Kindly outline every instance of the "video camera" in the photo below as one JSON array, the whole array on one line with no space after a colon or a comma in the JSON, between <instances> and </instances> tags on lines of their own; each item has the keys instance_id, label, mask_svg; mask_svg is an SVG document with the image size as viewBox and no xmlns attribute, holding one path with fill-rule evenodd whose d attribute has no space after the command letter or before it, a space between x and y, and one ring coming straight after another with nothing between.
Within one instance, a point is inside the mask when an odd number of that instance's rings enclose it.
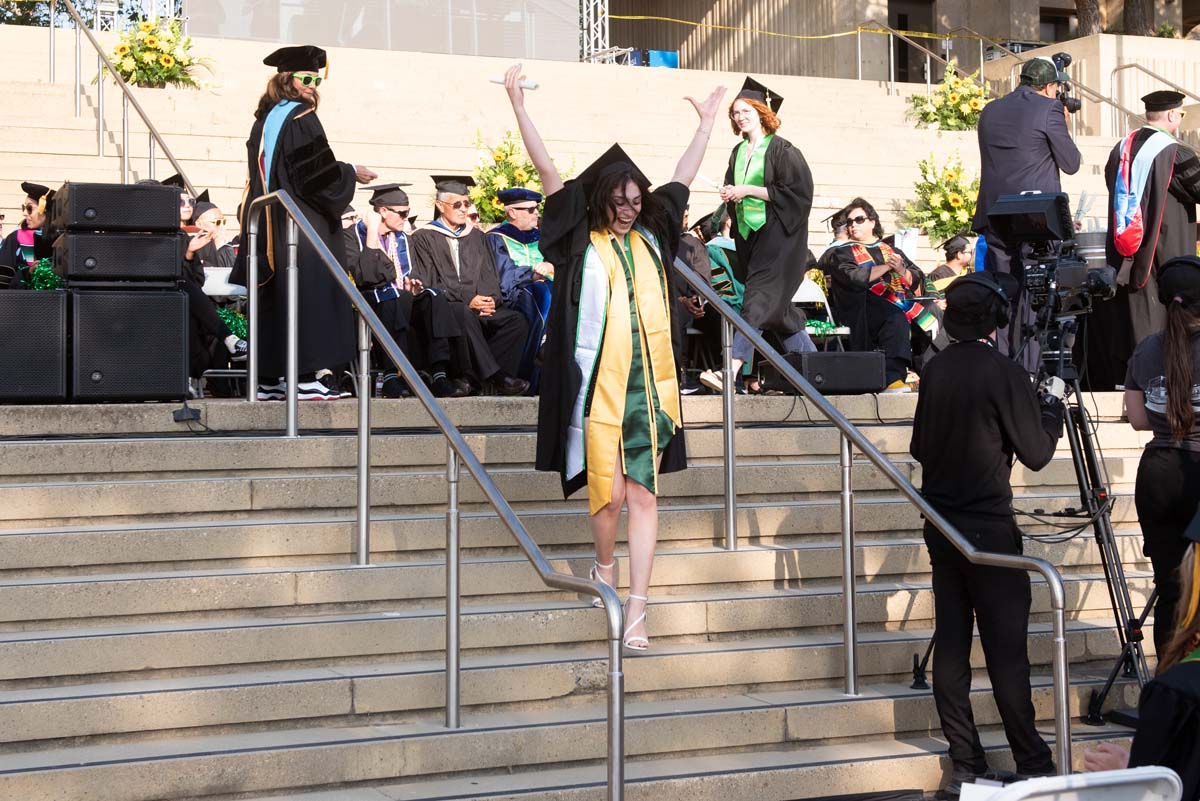
<instances>
[{"instance_id":1,"label":"video camera","mask_svg":"<svg viewBox=\"0 0 1200 801\"><path fill-rule=\"evenodd\" d=\"M1081 109L1082 104L1080 99L1071 95L1071 84L1066 82L1060 83L1056 97L1061 102L1068 113L1075 114ZM1065 52L1060 52L1050 56L1059 72L1065 72L1067 68L1072 62L1072 56Z\"/></svg>"}]
</instances>

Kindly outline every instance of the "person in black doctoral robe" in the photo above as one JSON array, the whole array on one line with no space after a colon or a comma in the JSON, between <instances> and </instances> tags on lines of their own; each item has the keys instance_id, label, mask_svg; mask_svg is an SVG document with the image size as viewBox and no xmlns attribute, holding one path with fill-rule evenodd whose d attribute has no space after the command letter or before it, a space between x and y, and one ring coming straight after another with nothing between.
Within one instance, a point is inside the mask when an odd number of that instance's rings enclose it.
<instances>
[{"instance_id":1,"label":"person in black doctoral robe","mask_svg":"<svg viewBox=\"0 0 1200 801\"><path fill-rule=\"evenodd\" d=\"M749 77L728 110L733 132L743 139L732 151L720 197L727 203L740 264L745 273L742 317L759 331L769 330L777 335L785 352L809 352L817 350L805 328L805 316L792 300L805 275L808 251L808 220L812 205L813 183L810 170L799 149L775 133L781 123L777 115L784 98ZM735 373L753 356L753 349L748 339L738 331L731 346ZM712 369L701 374L701 382L718 392L722 386L722 375ZM752 379L747 387L754 392L758 386Z\"/></svg>"},{"instance_id":2,"label":"person in black doctoral robe","mask_svg":"<svg viewBox=\"0 0 1200 801\"><path fill-rule=\"evenodd\" d=\"M516 377L529 328L525 318L518 312L505 306L501 294L498 254L491 248L484 233L469 222L468 178L456 176L435 176L437 219L415 232L411 238L413 274L425 286L430 287L445 297L462 328L463 353L459 359L459 370L467 372L485 392L508 396L525 394L529 382Z\"/></svg>"},{"instance_id":3,"label":"person in black doctoral robe","mask_svg":"<svg viewBox=\"0 0 1200 801\"><path fill-rule=\"evenodd\" d=\"M647 178L616 144L573 180L564 183L524 105L520 64L507 71L504 82L527 153L540 175L547 197L541 224L541 253L555 268L554 294L548 319L539 410L536 468L559 473L565 497L587 485L590 528L596 550L592 580L617 587L616 537L622 509L628 506L629 595L623 644L639 652L649 647L646 612L658 528L657 499L659 474L685 468L685 450L677 371L680 344L672 329L671 301L680 295L672 276L691 181L697 174L725 88L715 89L703 103L688 97L700 118L700 125L676 167L671 181L651 192Z\"/></svg>"},{"instance_id":4,"label":"person in black doctoral robe","mask_svg":"<svg viewBox=\"0 0 1200 801\"><path fill-rule=\"evenodd\" d=\"M402 187L409 184L392 183L372 187L371 211L365 220L346 227L344 231L347 269L368 305L374 310L413 365L429 372L431 389L436 397L462 397L466 390L448 377L451 354L450 338L462 336L461 328L445 297L427 289L414 277L408 237L405 231L410 202ZM408 392L389 359L376 348L378 359L384 370L382 389L384 397L401 397Z\"/></svg>"},{"instance_id":5,"label":"person in black doctoral robe","mask_svg":"<svg viewBox=\"0 0 1200 801\"><path fill-rule=\"evenodd\" d=\"M0 288L21 289L39 260L52 257L52 244L41 232L46 222L47 204L54 194L48 187L31 182L22 182L21 187L26 195L21 207L23 217L19 228L8 234L0 245L0 265L12 269L11 277L6 270L0 280Z\"/></svg>"},{"instance_id":6,"label":"person in black doctoral robe","mask_svg":"<svg viewBox=\"0 0 1200 801\"><path fill-rule=\"evenodd\" d=\"M1183 116L1183 94L1171 91L1157 91L1144 96L1147 124L1118 142L1111 151L1104 173L1109 193L1109 231L1106 240L1106 263L1118 271L1116 298L1095 303L1092 313L1085 318L1087 361L1084 382L1092 390L1110 391L1123 382L1128 361L1136 345L1151 334L1163 330L1166 310L1158 299L1157 278L1161 265L1178 256L1196 256L1196 205L1200 200L1200 161L1193 150L1176 139ZM1128 215L1139 209L1143 234L1132 256L1121 252L1133 249L1119 245L1119 241L1129 241L1129 234L1120 234L1127 226L1116 208L1118 173L1123 173L1125 186L1136 193L1137 207L1126 210ZM1144 186L1129 186L1143 170L1149 168Z\"/></svg>"},{"instance_id":7,"label":"person in black doctoral robe","mask_svg":"<svg viewBox=\"0 0 1200 801\"><path fill-rule=\"evenodd\" d=\"M344 244L339 217L353 196L355 181L367 183L377 176L371 170L335 160L316 112L321 69L327 64L325 51L312 45L281 48L264 59L264 64L278 68L260 101L247 145L250 183L243 209L242 231L249 231L249 205L260 196L279 190L287 192L338 262L344 264ZM355 355L354 314L351 303L305 237L299 235L297 256L299 307L299 394L302 399L334 399L340 396L315 380L315 371L349 364ZM287 311L287 215L280 205L270 206L257 240L260 302L257 326L259 368L265 380L258 390L261 399L283 399L286 389L282 376L286 373ZM246 247L242 247L231 281L246 285Z\"/></svg>"}]
</instances>

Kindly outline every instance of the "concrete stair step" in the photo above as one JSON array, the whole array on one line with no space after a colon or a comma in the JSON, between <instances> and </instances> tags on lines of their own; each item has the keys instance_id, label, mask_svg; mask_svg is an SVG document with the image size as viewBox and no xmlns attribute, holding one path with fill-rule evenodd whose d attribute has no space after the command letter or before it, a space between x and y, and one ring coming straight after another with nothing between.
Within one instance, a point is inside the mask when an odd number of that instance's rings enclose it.
<instances>
[{"instance_id":1,"label":"concrete stair step","mask_svg":"<svg viewBox=\"0 0 1200 801\"><path fill-rule=\"evenodd\" d=\"M416 659L444 648L444 620L441 610L414 608L397 610L309 616L261 613L251 616L5 632L0 634L0 681L42 684L56 678L171 671L234 666L334 666L347 659ZM779 647L793 647L798 638L762 639L757 633L825 626L839 619L842 608L840 584L756 593L725 592L693 599L667 596L652 599L650 624L657 642L648 663L679 657L682 661L695 660L703 673L714 676L729 666L715 654L696 654L694 648L732 649L727 658L742 646L758 654ZM555 655L572 649L590 653L605 636L604 617L582 600L466 605L462 625L463 649L509 655L516 646L555 646ZM870 584L859 590L860 625L912 625L932 619L932 596L927 581ZM1104 583L1093 577L1068 576L1073 614L1110 615ZM1132 593L1144 602L1146 575L1131 570ZM1048 611L1042 585L1035 584L1035 611ZM886 671L864 666L864 674L904 672L903 660ZM755 638L739 644L723 640L756 631ZM716 638L720 641L696 645L695 638ZM751 683L785 680L762 677Z\"/></svg>"},{"instance_id":2,"label":"concrete stair step","mask_svg":"<svg viewBox=\"0 0 1200 801\"><path fill-rule=\"evenodd\" d=\"M401 776L413 797L454 797L448 786L469 782L452 774L470 771L478 794L480 778L491 791L548 789L565 790L570 784L539 782L569 766L576 775L604 776L595 761L603 758L605 723L602 710L585 707L567 713L482 716L453 732L431 723L280 730L56 749L7 755L0 788L8 798L44 799L57 790L72 798L140 801L164 796L207 797L319 785L332 786L363 782L393 782ZM637 785L668 763L693 765L692 770L665 774L679 777L701 772L762 770L786 760L793 767L844 763L853 751L858 759L919 753L936 763L942 744L930 694L884 684L852 699L824 690L631 704L627 720L630 779ZM997 717L984 686L971 697L982 726L994 725ZM1033 697L1044 725L1052 704L1045 680L1040 677ZM1073 709L1086 700L1089 683L1080 683L1070 693ZM1129 731L1110 727L1093 732L1091 736L1124 737ZM502 785L493 783L501 775L480 776L481 771L501 771L509 777ZM989 746L996 746L996 736L985 728ZM934 764L920 786L932 783ZM533 773L514 769L551 766Z\"/></svg>"}]
</instances>

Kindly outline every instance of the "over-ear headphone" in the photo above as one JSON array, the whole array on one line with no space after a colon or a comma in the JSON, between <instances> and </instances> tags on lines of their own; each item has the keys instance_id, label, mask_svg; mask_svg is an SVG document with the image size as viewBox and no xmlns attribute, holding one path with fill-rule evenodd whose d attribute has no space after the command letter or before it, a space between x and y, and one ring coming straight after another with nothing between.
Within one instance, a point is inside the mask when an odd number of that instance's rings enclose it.
<instances>
[{"instance_id":1,"label":"over-ear headphone","mask_svg":"<svg viewBox=\"0 0 1200 801\"><path fill-rule=\"evenodd\" d=\"M994 306L994 323L997 328L1005 328L1009 323L1012 301L998 281L987 272L973 272L959 278L952 283L947 291L968 284L985 287L999 299L999 303Z\"/></svg>"}]
</instances>

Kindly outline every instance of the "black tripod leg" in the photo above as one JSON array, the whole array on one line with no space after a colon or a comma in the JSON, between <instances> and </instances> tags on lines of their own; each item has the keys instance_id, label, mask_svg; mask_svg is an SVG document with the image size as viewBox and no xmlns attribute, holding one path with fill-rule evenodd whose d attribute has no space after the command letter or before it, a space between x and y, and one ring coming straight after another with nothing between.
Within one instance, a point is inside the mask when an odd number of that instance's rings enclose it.
<instances>
[{"instance_id":1,"label":"black tripod leg","mask_svg":"<svg viewBox=\"0 0 1200 801\"><path fill-rule=\"evenodd\" d=\"M1134 647L1139 647L1142 640L1144 624L1155 604L1158 592L1156 588L1151 594L1140 616L1131 622L1126 645L1112 667L1102 688L1093 691L1089 700L1087 714L1081 719L1085 724L1095 726L1105 725L1103 706L1122 668L1132 662L1132 651ZM1113 722L1125 722L1129 716L1124 716L1122 720Z\"/></svg>"},{"instance_id":2,"label":"black tripod leg","mask_svg":"<svg viewBox=\"0 0 1200 801\"><path fill-rule=\"evenodd\" d=\"M930 687L927 681L927 667L934 647L936 636L936 631L928 645L923 657L919 659L917 654L913 654L913 682L910 686L911 689L915 689L928 690Z\"/></svg>"}]
</instances>

